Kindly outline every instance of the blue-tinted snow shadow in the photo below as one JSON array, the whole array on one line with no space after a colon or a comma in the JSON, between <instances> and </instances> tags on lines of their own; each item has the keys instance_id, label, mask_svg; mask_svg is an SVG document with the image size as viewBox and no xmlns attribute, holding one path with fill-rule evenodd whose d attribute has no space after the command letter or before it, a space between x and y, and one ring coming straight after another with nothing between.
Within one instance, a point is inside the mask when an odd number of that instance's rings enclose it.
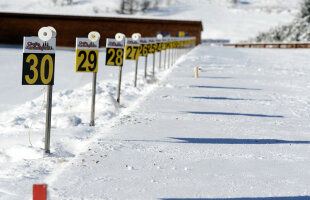
<instances>
[{"instance_id":1,"label":"blue-tinted snow shadow","mask_svg":"<svg viewBox=\"0 0 310 200\"><path fill-rule=\"evenodd\" d=\"M238 90L263 90L261 89L255 88L251 88L235 87L231 87L215 86L208 86L194 85L189 86L192 88L197 88L212 89L223 89Z\"/></svg>"},{"instance_id":2,"label":"blue-tinted snow shadow","mask_svg":"<svg viewBox=\"0 0 310 200\"><path fill-rule=\"evenodd\" d=\"M170 139L177 140L176 144L177 143L181 143L198 144L310 144L310 141L292 141L288 140L268 139L246 139L226 138L185 138L173 137L169 137Z\"/></svg>"},{"instance_id":3,"label":"blue-tinted snow shadow","mask_svg":"<svg viewBox=\"0 0 310 200\"><path fill-rule=\"evenodd\" d=\"M243 5L248 5L251 4L247 1L240 1L239 3Z\"/></svg>"},{"instance_id":4,"label":"blue-tinted snow shadow","mask_svg":"<svg viewBox=\"0 0 310 200\"><path fill-rule=\"evenodd\" d=\"M199 76L199 78L213 79L233 79L233 77L225 77L211 76Z\"/></svg>"},{"instance_id":5,"label":"blue-tinted snow shadow","mask_svg":"<svg viewBox=\"0 0 310 200\"><path fill-rule=\"evenodd\" d=\"M226 100L239 101L237 100L244 101L252 101L255 99L249 99L239 98L235 98L219 97L190 97L188 98L196 99L211 100Z\"/></svg>"},{"instance_id":6,"label":"blue-tinted snow shadow","mask_svg":"<svg viewBox=\"0 0 310 200\"><path fill-rule=\"evenodd\" d=\"M160 200L310 200L310 196L296 196L294 197L251 197L233 198L163 198Z\"/></svg>"},{"instance_id":7,"label":"blue-tinted snow shadow","mask_svg":"<svg viewBox=\"0 0 310 200\"><path fill-rule=\"evenodd\" d=\"M258 114L242 113L238 113L222 112L206 112L190 111L184 111L184 113L194 114L205 115L218 115L235 116L242 116L255 117L272 118L284 118L284 116L280 115L272 115Z\"/></svg>"}]
</instances>

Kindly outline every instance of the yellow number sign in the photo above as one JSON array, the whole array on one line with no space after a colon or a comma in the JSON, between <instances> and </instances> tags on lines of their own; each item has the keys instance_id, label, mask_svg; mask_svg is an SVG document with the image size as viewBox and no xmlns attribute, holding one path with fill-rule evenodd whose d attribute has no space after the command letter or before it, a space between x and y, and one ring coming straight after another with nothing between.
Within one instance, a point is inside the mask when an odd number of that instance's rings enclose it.
<instances>
[{"instance_id":1,"label":"yellow number sign","mask_svg":"<svg viewBox=\"0 0 310 200\"><path fill-rule=\"evenodd\" d=\"M139 46L127 46L126 44L125 49L125 59L128 60L138 60L139 54Z\"/></svg>"},{"instance_id":2,"label":"yellow number sign","mask_svg":"<svg viewBox=\"0 0 310 200\"><path fill-rule=\"evenodd\" d=\"M98 55L99 51L97 50L85 50L77 49L76 52L76 60L75 71L78 72L97 72L98 70Z\"/></svg>"},{"instance_id":3,"label":"yellow number sign","mask_svg":"<svg viewBox=\"0 0 310 200\"><path fill-rule=\"evenodd\" d=\"M99 40L94 42L91 41L87 38L76 38L76 54L75 71L78 72L98 72L98 68Z\"/></svg>"},{"instance_id":4,"label":"yellow number sign","mask_svg":"<svg viewBox=\"0 0 310 200\"><path fill-rule=\"evenodd\" d=\"M22 85L54 85L54 73L55 57L55 53L56 39L52 38L50 41L46 42L41 41L38 37L24 37L23 54L23 62L22 81Z\"/></svg>"},{"instance_id":5,"label":"yellow number sign","mask_svg":"<svg viewBox=\"0 0 310 200\"><path fill-rule=\"evenodd\" d=\"M106 65L111 66L123 66L123 59L124 53L124 49L120 48L107 48L106 55Z\"/></svg>"}]
</instances>

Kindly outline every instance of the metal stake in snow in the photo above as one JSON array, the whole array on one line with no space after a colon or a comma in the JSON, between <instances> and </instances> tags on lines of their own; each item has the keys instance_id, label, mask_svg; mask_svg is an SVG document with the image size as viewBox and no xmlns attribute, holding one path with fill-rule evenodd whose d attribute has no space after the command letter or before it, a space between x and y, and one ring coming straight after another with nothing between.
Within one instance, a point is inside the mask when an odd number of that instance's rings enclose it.
<instances>
[{"instance_id":1,"label":"metal stake in snow","mask_svg":"<svg viewBox=\"0 0 310 200\"><path fill-rule=\"evenodd\" d=\"M92 89L91 114L90 126L95 126L95 108L96 90L96 83L97 71L95 70L93 73ZM101 35L97 32L93 31L88 34L88 38L91 42L96 43L96 42L99 43L100 36ZM98 57L99 56L95 56L93 60L97 59L96 61L97 66L93 66L95 67L96 70L98 67L98 61L97 63ZM98 44L97 48L99 49L99 44ZM90 56L92 55L89 55L90 60L91 60ZM97 53L98 51L98 50L96 51ZM98 55L98 53L96 54Z\"/></svg>"},{"instance_id":2,"label":"metal stake in snow","mask_svg":"<svg viewBox=\"0 0 310 200\"><path fill-rule=\"evenodd\" d=\"M148 55L145 56L145 62L144 73L144 77L146 80L147 76L147 63Z\"/></svg>"},{"instance_id":3,"label":"metal stake in snow","mask_svg":"<svg viewBox=\"0 0 310 200\"><path fill-rule=\"evenodd\" d=\"M147 38L140 38L140 44L141 52L139 53L142 53L138 56L141 56L145 57L144 75L145 80L147 77L147 63L149 47L149 39Z\"/></svg>"},{"instance_id":4,"label":"metal stake in snow","mask_svg":"<svg viewBox=\"0 0 310 200\"><path fill-rule=\"evenodd\" d=\"M153 57L153 70L152 68L153 77L155 77L155 64L156 54L156 50L154 50Z\"/></svg>"},{"instance_id":5,"label":"metal stake in snow","mask_svg":"<svg viewBox=\"0 0 310 200\"><path fill-rule=\"evenodd\" d=\"M47 96L46 115L45 138L45 152L50 154L50 143L51 123L52 101L52 92L54 81L55 50L56 48L56 30L52 27L42 27L38 32L38 37L24 37L23 60L23 66L22 85L47 85ZM29 43L34 44L38 44L36 45L43 48L39 50L34 48L27 48Z\"/></svg>"},{"instance_id":6,"label":"metal stake in snow","mask_svg":"<svg viewBox=\"0 0 310 200\"><path fill-rule=\"evenodd\" d=\"M45 152L49 154L50 152L50 141L51 125L51 121L52 103L52 95L53 85L48 85L47 88L47 97L46 114L46 119L45 136Z\"/></svg>"},{"instance_id":7,"label":"metal stake in snow","mask_svg":"<svg viewBox=\"0 0 310 200\"><path fill-rule=\"evenodd\" d=\"M92 94L91 109L91 113L90 126L95 126L95 106L96 90L96 80L97 72L93 72L92 90Z\"/></svg>"},{"instance_id":8,"label":"metal stake in snow","mask_svg":"<svg viewBox=\"0 0 310 200\"><path fill-rule=\"evenodd\" d=\"M170 63L171 49L171 39L169 38L167 43L168 45L167 52L168 50L168 68L170 68Z\"/></svg>"},{"instance_id":9,"label":"metal stake in snow","mask_svg":"<svg viewBox=\"0 0 310 200\"><path fill-rule=\"evenodd\" d=\"M139 54L139 47L136 48L138 48L137 50L138 52L135 54L137 54L137 58L135 58L136 62L135 68L135 72L134 87L138 86L137 85L137 80L138 68L138 64L139 56L140 56ZM141 37L141 34L139 33L135 33L132 35L132 38L136 43L137 41L140 47L140 41L139 41Z\"/></svg>"},{"instance_id":10,"label":"metal stake in snow","mask_svg":"<svg viewBox=\"0 0 310 200\"><path fill-rule=\"evenodd\" d=\"M88 38L76 38L76 60L75 71L78 72L90 72L93 74L92 83L92 94L91 107L90 126L95 126L95 109L96 87L96 79L98 68L99 43L100 35L97 31L93 31L88 34Z\"/></svg>"},{"instance_id":11,"label":"metal stake in snow","mask_svg":"<svg viewBox=\"0 0 310 200\"><path fill-rule=\"evenodd\" d=\"M157 34L157 39L159 47L158 48L160 54L159 57L159 66L157 67L161 68L161 63L162 49L162 43L163 35L161 34Z\"/></svg>"},{"instance_id":12,"label":"metal stake in snow","mask_svg":"<svg viewBox=\"0 0 310 200\"><path fill-rule=\"evenodd\" d=\"M114 39L110 38L107 38L106 43L106 61L105 65L108 66L115 66L119 67L118 87L117 88L117 102L120 103L120 98L121 82L122 70L124 55L124 45L125 35L121 33L117 33Z\"/></svg>"}]
</instances>

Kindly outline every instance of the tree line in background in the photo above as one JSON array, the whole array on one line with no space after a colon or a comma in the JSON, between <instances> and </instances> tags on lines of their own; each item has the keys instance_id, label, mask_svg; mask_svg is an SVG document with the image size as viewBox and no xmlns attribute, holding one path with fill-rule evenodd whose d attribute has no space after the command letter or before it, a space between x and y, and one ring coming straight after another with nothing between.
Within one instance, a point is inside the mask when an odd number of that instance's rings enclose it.
<instances>
[{"instance_id":1,"label":"tree line in background","mask_svg":"<svg viewBox=\"0 0 310 200\"><path fill-rule=\"evenodd\" d=\"M300 11L292 22L288 24L275 27L271 29L267 32L265 32L258 34L255 38L251 39L250 38L250 42L287 42L310 41L310 0L304 0L301 5Z\"/></svg>"},{"instance_id":2,"label":"tree line in background","mask_svg":"<svg viewBox=\"0 0 310 200\"><path fill-rule=\"evenodd\" d=\"M144 12L148 9L158 9L160 1L161 0L121 0L120 8L117 12L120 14L133 14L137 12Z\"/></svg>"},{"instance_id":3,"label":"tree line in background","mask_svg":"<svg viewBox=\"0 0 310 200\"><path fill-rule=\"evenodd\" d=\"M160 4L165 3L166 5L170 5L171 4L173 0L119 0L119 9L115 11L120 14L133 14L139 12L144 12L148 9L158 9L160 5ZM79 2L76 0L51 0L53 4L53 5L64 6L73 5L74 3L78 4Z\"/></svg>"}]
</instances>

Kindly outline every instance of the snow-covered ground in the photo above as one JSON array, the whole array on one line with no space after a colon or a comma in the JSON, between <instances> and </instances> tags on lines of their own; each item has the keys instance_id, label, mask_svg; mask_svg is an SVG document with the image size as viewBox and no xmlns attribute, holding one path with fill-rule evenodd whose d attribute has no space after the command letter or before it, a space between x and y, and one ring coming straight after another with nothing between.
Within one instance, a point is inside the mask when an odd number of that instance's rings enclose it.
<instances>
[{"instance_id":1,"label":"snow-covered ground","mask_svg":"<svg viewBox=\"0 0 310 200\"><path fill-rule=\"evenodd\" d=\"M231 0L159 0L159 9L150 9L143 13L137 13L134 15L118 15L115 10L119 10L120 1L100 0L73 0L74 4L70 6L66 6L54 5L51 0L9 0L0 0L0 12L13 12L53 14L66 14L80 15L103 16L131 17L169 19L192 20L202 20L204 30L202 33L202 38L215 39L228 39L233 42L245 40L254 37L260 32L264 32L277 25L284 24L292 21L298 10L301 0L253 0L241 1L235 6L231 5Z\"/></svg>"},{"instance_id":2,"label":"snow-covered ground","mask_svg":"<svg viewBox=\"0 0 310 200\"><path fill-rule=\"evenodd\" d=\"M22 47L0 47L1 71L0 75L0 200L32 199L32 185L36 183L47 183L50 199L208 199L253 200L257 199L272 200L310 200L309 180L310 148L309 121L310 115L309 50L253 49L239 49L207 46L201 45L179 60L172 68L163 70L156 67L156 80L151 77L152 56L149 57L147 81L143 79L144 58L139 61L138 88L133 87L134 63L127 61L124 66L121 106L115 102L118 68L104 66L105 49L100 49L96 105L96 127L89 127L91 87L91 74L74 72L75 51L71 49L58 49L56 53L55 83L53 96L51 156L44 155L45 97L46 92L43 86L21 86L22 64ZM275 25L291 21L297 12L300 0L248 0L234 7L226 1L195 0L191 1L180 0L162 4L159 9L124 17L135 17L203 20L204 27L203 38L244 40ZM0 0L0 11L15 12L117 16L113 9L117 7L116 1L84 0L70 7L51 6L50 1L34 0ZM194 78L193 69L196 65L203 68L199 79ZM94 5L99 7L98 13L94 15Z\"/></svg>"},{"instance_id":3,"label":"snow-covered ground","mask_svg":"<svg viewBox=\"0 0 310 200\"><path fill-rule=\"evenodd\" d=\"M202 198L215 199L219 198L238 199L310 199L310 189L308 185L310 179L309 164L310 143L309 128L309 76L308 59L310 50L288 50L240 49L204 46L196 48L187 55L180 58L175 66L168 70L156 70L157 81L147 83L142 80L143 68L139 72L139 86L136 90L132 85L133 75L133 64L125 64L124 84L120 108L116 105L114 99L117 69L104 67L99 70L98 91L95 129L88 126L90 99L90 84L75 87L63 83L63 89L55 87L58 83L56 77L53 104L53 113L51 147L52 155L48 157L43 155L44 125L44 111L38 114L41 108L43 97L13 105L8 109L2 109L0 116L0 199L31 199L31 188L33 183L47 183L51 199L171 199ZM56 65L58 79L69 77L64 66L69 66L70 60L64 59ZM199 79L193 78L193 69L196 65L203 68ZM14 77L1 74L1 86ZM79 77L74 75L73 66L69 82L78 82ZM74 52L62 49L63 54L74 57ZM11 68L13 75L20 74L21 68ZM23 100L24 95L17 93L14 98ZM18 54L19 50L10 49L12 54ZM8 54L0 59L11 59ZM41 90L34 86L28 90ZM32 147L29 142L29 133Z\"/></svg>"}]
</instances>

